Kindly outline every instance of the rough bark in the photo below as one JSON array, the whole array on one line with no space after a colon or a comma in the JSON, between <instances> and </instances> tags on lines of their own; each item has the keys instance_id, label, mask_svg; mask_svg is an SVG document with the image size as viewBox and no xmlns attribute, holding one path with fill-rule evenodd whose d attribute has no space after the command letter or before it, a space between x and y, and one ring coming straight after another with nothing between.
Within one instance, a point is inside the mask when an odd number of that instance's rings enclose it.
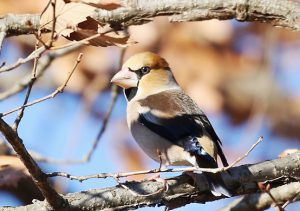
<instances>
[{"instance_id":1,"label":"rough bark","mask_svg":"<svg viewBox=\"0 0 300 211\"><path fill-rule=\"evenodd\" d=\"M276 26L289 28L296 31L300 31L300 3L288 0L267 0L263 1L259 0L195 0L188 1L173 0L138 0L134 1L128 1L128 5L111 11L96 9L92 17L102 23L108 23L117 28L125 26L145 24L150 21L155 17L160 16L167 16L171 22L196 21L215 19L224 20L235 19L239 21L256 21L269 23ZM6 32L6 36L11 36L25 34L30 34L37 30L39 26L39 14L26 14L18 15L10 14L0 18L0 31Z\"/></svg>"},{"instance_id":2,"label":"rough bark","mask_svg":"<svg viewBox=\"0 0 300 211\"><path fill-rule=\"evenodd\" d=\"M28 170L33 180L49 203L53 208L61 207L66 206L66 202L52 187L49 183L45 174L39 167L35 161L32 158L26 149L23 143L23 140L18 136L17 132L12 129L4 120L0 118L0 130L6 139L11 145L16 153L23 163Z\"/></svg>"},{"instance_id":3,"label":"rough bark","mask_svg":"<svg viewBox=\"0 0 300 211\"><path fill-rule=\"evenodd\" d=\"M104 24L109 24L115 29L126 27L132 25L138 25L146 23L158 16L167 16L171 22L196 21L215 19L224 20L235 19L239 21L255 21L266 22L276 26L285 27L296 31L300 31L300 5L298 2L285 0L267 0L263 1L257 0L193 0L189 1L173 0L138 0L134 1L128 1L128 5L111 11L96 9L92 17ZM179 207L189 203L204 203L208 201L216 200L220 198L212 196L209 191L204 179L203 184L197 189L193 188L191 179L187 175L168 179L170 188L168 191L161 191L162 185L156 182L143 182L139 183L135 182L127 183L128 188L121 186L103 189L98 189L86 191L78 193L71 193L64 196L69 202L73 209L98 210L106 208L119 209L129 209L144 206L166 205L172 208ZM285 158L256 164L237 167L230 170L232 176L225 175L225 180L229 187L234 190L236 195L250 193L254 193L258 190L257 186L257 182L269 182L275 187L299 180L300 174L300 154L297 153ZM59 205L64 204L64 200L49 184L45 175L30 156L18 135L15 131L0 118L0 130L11 144L26 166L34 179L36 183L50 203ZM21 15L9 14L0 18L0 50L4 37L27 34L31 34L38 30L39 24L39 14L23 14ZM34 204L26 206L27 210L40 210L48 208L46 202L37 201ZM2 208L1 210L7 210L24 209L26 207L19 207L17 208Z\"/></svg>"},{"instance_id":4,"label":"rough bark","mask_svg":"<svg viewBox=\"0 0 300 211\"><path fill-rule=\"evenodd\" d=\"M191 203L203 203L220 199L221 197L216 197L210 194L205 178L202 178L202 183L198 188L194 188L192 179L187 175L180 176L168 179L169 191L160 191L163 187L162 183L149 181L139 182L129 182L124 184L127 188L120 185L114 187L102 189L94 189L86 191L66 194L64 198L68 200L72 210L87 210L120 209L125 210L148 206L164 205L173 208L179 207ZM287 184L299 184L292 182L299 181L300 177L300 152L286 156L288 157L255 164L241 166L230 169L231 176L224 172L224 179L229 188L234 191L234 196L252 193L256 193L259 189L256 183L261 182L270 183L272 188ZM23 207L9 208L7 207L0 210L21 210L26 208L28 210L40 210L45 209L45 202L38 201L33 204ZM265 204L269 204L273 201L267 200Z\"/></svg>"},{"instance_id":5,"label":"rough bark","mask_svg":"<svg viewBox=\"0 0 300 211\"><path fill-rule=\"evenodd\" d=\"M275 203L268 193L254 193L256 194L251 194L244 197L240 198L226 206L221 211L237 211L244 210L242 211L264 210L270 208L272 204L274 206ZM280 186L271 190L270 192L277 204L282 205L286 203L287 201L291 202L300 200L300 182L292 182L292 183Z\"/></svg>"}]
</instances>

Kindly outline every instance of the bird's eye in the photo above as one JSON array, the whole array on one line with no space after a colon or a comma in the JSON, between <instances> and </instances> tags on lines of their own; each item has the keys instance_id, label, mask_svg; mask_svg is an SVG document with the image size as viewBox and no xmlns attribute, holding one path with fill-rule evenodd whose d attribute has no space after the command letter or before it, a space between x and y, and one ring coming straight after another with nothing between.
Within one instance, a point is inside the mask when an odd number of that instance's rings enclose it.
<instances>
[{"instance_id":1,"label":"bird's eye","mask_svg":"<svg viewBox=\"0 0 300 211\"><path fill-rule=\"evenodd\" d=\"M143 75L144 75L150 72L151 68L147 66L145 66L140 69L140 70Z\"/></svg>"}]
</instances>

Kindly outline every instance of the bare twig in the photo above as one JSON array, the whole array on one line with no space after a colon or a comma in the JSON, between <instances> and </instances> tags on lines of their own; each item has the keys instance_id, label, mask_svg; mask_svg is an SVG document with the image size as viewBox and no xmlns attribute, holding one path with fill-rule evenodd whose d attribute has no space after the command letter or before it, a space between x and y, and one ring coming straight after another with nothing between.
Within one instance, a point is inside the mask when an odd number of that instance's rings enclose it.
<instances>
[{"instance_id":1,"label":"bare twig","mask_svg":"<svg viewBox=\"0 0 300 211\"><path fill-rule=\"evenodd\" d=\"M63 56L80 48L81 46L79 43L78 45L74 45L70 47L55 51L52 52L52 51L41 57L38 64L36 72L36 78L37 78L41 77L47 68L48 68L52 61ZM0 102L5 99L18 93L22 91L27 88L31 80L31 76L27 76L29 77L23 79L7 90L1 93L0 94Z\"/></svg>"},{"instance_id":2,"label":"bare twig","mask_svg":"<svg viewBox=\"0 0 300 211\"><path fill-rule=\"evenodd\" d=\"M20 66L21 65L26 63L32 60L41 56L46 50L47 49L43 46L33 51L30 55L25 58L19 58L17 62L13 64L4 66L0 68L0 73L10 71Z\"/></svg>"},{"instance_id":3,"label":"bare twig","mask_svg":"<svg viewBox=\"0 0 300 211\"><path fill-rule=\"evenodd\" d=\"M295 196L285 202L281 207L284 209L291 203L295 202L295 200L296 202L300 195L300 188L297 193L296 192Z\"/></svg>"},{"instance_id":4,"label":"bare twig","mask_svg":"<svg viewBox=\"0 0 300 211\"><path fill-rule=\"evenodd\" d=\"M25 105L27 104L32 88L35 81L35 78L31 78L31 80L28 86L28 90L27 90L25 98L23 104L24 105L20 107L20 109L16 110L16 111L20 110L18 114L16 119L15 120L12 128L16 131L17 131L18 127L19 124L22 118L23 118L25 108L24 104ZM35 65L36 67L36 64Z\"/></svg>"},{"instance_id":5,"label":"bare twig","mask_svg":"<svg viewBox=\"0 0 300 211\"><path fill-rule=\"evenodd\" d=\"M266 187L265 191L269 196L277 207L279 211L284 211L284 209L277 201L273 195L270 191L270 185L269 183Z\"/></svg>"},{"instance_id":6,"label":"bare twig","mask_svg":"<svg viewBox=\"0 0 300 211\"><path fill-rule=\"evenodd\" d=\"M0 54L2 49L4 39L6 35L6 32L4 31L0 31Z\"/></svg>"},{"instance_id":7,"label":"bare twig","mask_svg":"<svg viewBox=\"0 0 300 211\"><path fill-rule=\"evenodd\" d=\"M47 49L45 46L49 46L49 42L46 42L44 46L42 46L31 53L28 57L24 58L20 58L16 63L9 65L4 66L0 68L0 73L10 71L20 66L21 65L26 63L41 56ZM55 50L67 48L74 46L78 46L78 45L82 46L88 43L86 42L88 41L113 31L114 30L108 27L102 33L96 34L82 40L78 41L74 41L65 45L50 48L51 50Z\"/></svg>"},{"instance_id":8,"label":"bare twig","mask_svg":"<svg viewBox=\"0 0 300 211\"><path fill-rule=\"evenodd\" d=\"M57 208L57 209L62 207L67 206L67 202L51 187L47 180L47 176L45 174L39 167L32 158L26 149L23 143L23 141L11 127L1 118L0 119L0 130L6 139L11 145L17 154L28 170L34 181L48 202L53 208Z\"/></svg>"},{"instance_id":9,"label":"bare twig","mask_svg":"<svg viewBox=\"0 0 300 211\"><path fill-rule=\"evenodd\" d=\"M140 195L137 193L133 190L132 190L124 184L120 182L119 177L116 177L114 178L115 180L118 184L119 185L125 189L126 190L130 192L131 194L132 192L132 195L136 196Z\"/></svg>"},{"instance_id":10,"label":"bare twig","mask_svg":"<svg viewBox=\"0 0 300 211\"><path fill-rule=\"evenodd\" d=\"M49 0L47 4L44 8L40 15L40 17L42 17L51 4L51 1L53 0Z\"/></svg>"},{"instance_id":11,"label":"bare twig","mask_svg":"<svg viewBox=\"0 0 300 211\"><path fill-rule=\"evenodd\" d=\"M41 39L40 35L37 35L39 34L35 32L33 33L36 39L47 49L49 48L47 44Z\"/></svg>"},{"instance_id":12,"label":"bare twig","mask_svg":"<svg viewBox=\"0 0 300 211\"><path fill-rule=\"evenodd\" d=\"M79 43L83 45L86 44L88 44L88 41L99 37L107 33L114 31L113 29L108 26L100 33L98 33L86 38L79 41L74 41L64 45L52 47L51 46L50 50L56 50L72 46L73 45Z\"/></svg>"},{"instance_id":13,"label":"bare twig","mask_svg":"<svg viewBox=\"0 0 300 211\"><path fill-rule=\"evenodd\" d=\"M225 169L221 171L226 171L234 166L242 160L249 155L249 154L259 143L263 141L263 136L260 136L259 138L251 147L242 157L240 157L233 162L233 163L226 167L222 167L218 169ZM211 172L214 173L218 173L216 172Z\"/></svg>"},{"instance_id":14,"label":"bare twig","mask_svg":"<svg viewBox=\"0 0 300 211\"><path fill-rule=\"evenodd\" d=\"M69 165L67 164L76 164L89 162L100 140L106 129L107 124L111 115L113 109L115 105L119 91L117 86L113 85L112 84L111 91L111 99L109 107L107 112L106 113L99 131L89 150L85 156L82 159L78 160L68 160L64 159L64 160L59 159L47 158L37 153L33 152L32 151L32 155L36 161L41 162ZM121 48L121 52L118 67L119 65L119 70L122 65L123 60L126 49L126 48L122 49ZM5 116L9 113L8 112L1 115Z\"/></svg>"},{"instance_id":15,"label":"bare twig","mask_svg":"<svg viewBox=\"0 0 300 211\"><path fill-rule=\"evenodd\" d=\"M34 63L32 71L30 83L29 83L27 92L24 100L23 105L27 104L28 100L29 100L29 96L30 96L33 85L35 83L36 79L36 72L39 59L41 55L40 55L35 58L34 59ZM12 127L16 132L18 128L18 126L20 122L23 117L25 109L25 107L22 107L19 112L17 117L16 118ZM39 45L39 41L37 38L35 46L35 50L37 50ZM38 31L38 36L40 36L41 35L40 28Z\"/></svg>"},{"instance_id":16,"label":"bare twig","mask_svg":"<svg viewBox=\"0 0 300 211\"><path fill-rule=\"evenodd\" d=\"M86 162L90 160L95 150L96 149L99 142L106 129L107 125L108 122L115 104L118 96L119 90L118 92L118 87L113 85L111 88L111 100L108 111L107 112L104 117L102 125L91 147L87 154L84 156L83 161Z\"/></svg>"},{"instance_id":17,"label":"bare twig","mask_svg":"<svg viewBox=\"0 0 300 211\"><path fill-rule=\"evenodd\" d=\"M53 23L50 41L47 43L43 42L40 38L40 36L42 32L40 26L37 31L37 35L35 31L33 31L33 32L37 40L36 44L35 49L28 57L24 59L20 58L17 62L9 66L5 66L0 68L0 73L2 72L6 72L12 70L29 61L33 59L34 59L34 64L32 81L29 85L28 87L29 87L24 103L25 104L27 103L26 99L26 97L28 101L27 94L29 98L29 96L31 91L31 89L35 81L35 74L38 61L41 55L48 49L52 46L55 39L55 30L56 18L55 16L56 0L51 0L51 4L53 8ZM38 46L40 42L44 45L38 49ZM15 126L17 126L19 121L15 121ZM21 114L23 113L23 109L20 113ZM46 7L49 7L49 2L48 4Z\"/></svg>"},{"instance_id":18,"label":"bare twig","mask_svg":"<svg viewBox=\"0 0 300 211\"><path fill-rule=\"evenodd\" d=\"M263 140L261 136L257 141L243 156L238 158L238 159L228 166L227 167L213 168L205 168L193 167L177 168L173 168L163 169L159 168L150 170L144 170L131 172L113 173L103 173L84 176L74 176L64 172L58 172L48 173L47 176L50 177L55 177L57 176L64 177L68 178L72 180L77 180L81 182L85 180L96 178L109 178L107 177L118 178L132 176L137 175L150 174L154 173L171 172L188 172L197 171L215 173L222 172L226 171L234 166L243 159L248 156L249 153Z\"/></svg>"},{"instance_id":19,"label":"bare twig","mask_svg":"<svg viewBox=\"0 0 300 211\"><path fill-rule=\"evenodd\" d=\"M29 103L28 103L16 108L2 114L2 117L8 115L26 107L32 106L33 105L44 101L55 97L58 94L63 92L69 81L77 66L80 62L83 54L81 53L80 53L71 71L69 72L67 77L63 84L55 90L55 91L48 95L44 97L38 99Z\"/></svg>"},{"instance_id":20,"label":"bare twig","mask_svg":"<svg viewBox=\"0 0 300 211\"><path fill-rule=\"evenodd\" d=\"M55 39L55 35L56 31L55 32L56 22L56 0L51 0L52 12L53 12L52 15L52 21L53 19L52 24L51 35L51 39L49 44L49 48L52 47L53 43Z\"/></svg>"},{"instance_id":21,"label":"bare twig","mask_svg":"<svg viewBox=\"0 0 300 211\"><path fill-rule=\"evenodd\" d=\"M265 187L264 184L260 182L259 184L258 182L258 186L261 191L264 192L269 195L269 196L278 209L280 211L284 211L283 207L279 204L273 195L270 190L271 187L270 184L267 184Z\"/></svg>"},{"instance_id":22,"label":"bare twig","mask_svg":"<svg viewBox=\"0 0 300 211\"><path fill-rule=\"evenodd\" d=\"M86 155L83 159L85 162L89 161L97 146L102 136L106 129L107 124L110 117L113 109L115 105L119 92L119 90L117 86L113 84L111 87L111 100L108 111L107 112L103 120L102 126L101 127L98 133L96 138L93 143L90 149ZM118 66L119 68L117 69L120 69L122 65L123 60L126 49L127 48L123 48L121 51L121 53Z\"/></svg>"}]
</instances>

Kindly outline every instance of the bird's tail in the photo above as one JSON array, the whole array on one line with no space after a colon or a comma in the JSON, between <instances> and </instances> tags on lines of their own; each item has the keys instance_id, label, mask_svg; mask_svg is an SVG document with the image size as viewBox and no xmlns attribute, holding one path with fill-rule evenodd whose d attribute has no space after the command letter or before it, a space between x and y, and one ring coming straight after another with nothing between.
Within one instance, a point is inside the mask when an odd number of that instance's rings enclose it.
<instances>
[{"instance_id":1,"label":"bird's tail","mask_svg":"<svg viewBox=\"0 0 300 211\"><path fill-rule=\"evenodd\" d=\"M206 177L211 191L213 195L218 196L219 196L223 195L227 197L231 197L232 195L226 186L220 173L215 173L217 174L212 173L204 172L203 173Z\"/></svg>"}]
</instances>

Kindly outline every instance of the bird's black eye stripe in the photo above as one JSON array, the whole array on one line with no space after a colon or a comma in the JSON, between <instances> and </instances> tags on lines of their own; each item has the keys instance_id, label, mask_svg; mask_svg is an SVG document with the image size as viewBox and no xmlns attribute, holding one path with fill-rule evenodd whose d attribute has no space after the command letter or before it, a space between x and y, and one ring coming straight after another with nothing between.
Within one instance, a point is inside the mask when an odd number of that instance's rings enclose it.
<instances>
[{"instance_id":1,"label":"bird's black eye stripe","mask_svg":"<svg viewBox=\"0 0 300 211\"><path fill-rule=\"evenodd\" d=\"M145 66L141 68L136 70L133 70L129 68L128 67L129 71L134 72L136 73L139 79L143 78L141 77L149 73L151 69L149 66Z\"/></svg>"}]
</instances>

